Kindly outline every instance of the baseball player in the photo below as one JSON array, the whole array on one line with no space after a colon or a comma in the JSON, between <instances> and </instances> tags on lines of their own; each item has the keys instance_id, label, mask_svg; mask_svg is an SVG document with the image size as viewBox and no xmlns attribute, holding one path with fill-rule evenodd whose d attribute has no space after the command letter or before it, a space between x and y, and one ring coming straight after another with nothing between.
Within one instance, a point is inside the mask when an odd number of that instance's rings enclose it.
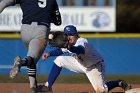
<instances>
[{"instance_id":1,"label":"baseball player","mask_svg":"<svg viewBox=\"0 0 140 93\"><path fill-rule=\"evenodd\" d=\"M36 79L36 66L37 62L41 56L46 46L47 42L48 34L50 31L50 24L53 23L58 26L61 25L61 17L58 6L56 0L2 0L0 3L0 13L8 6L14 5L16 4L20 4L22 12L23 12L23 16L21 30L21 38L27 48L28 52L26 57L22 59L18 56L14 58L14 64L10 72L10 77L13 78L17 75L19 71L22 66L26 66L28 67L28 71L29 79L30 83L31 93L35 93L36 91L37 84Z\"/></svg>"},{"instance_id":2,"label":"baseball player","mask_svg":"<svg viewBox=\"0 0 140 93\"><path fill-rule=\"evenodd\" d=\"M121 87L125 90L129 89L130 88L128 84L123 80L118 80L107 82L105 84L105 73L104 68L105 70L104 61L101 55L97 52L95 48L89 44L87 39L83 38L80 37L75 26L71 25L67 25L64 29L64 35L66 35L69 43L67 48L58 48L51 51L42 55L42 59L44 60L48 58L50 56L57 56L55 60L54 59L54 64L49 75L48 80L43 86L41 85L40 91L43 92L48 91L52 91L52 86L54 82L60 73L62 68L62 67L70 70L76 72L80 73L84 73L86 75L90 82L96 92L97 93L107 93L112 89L116 87ZM67 52L71 54L70 56L65 56L60 54L66 53L64 52Z\"/></svg>"}]
</instances>

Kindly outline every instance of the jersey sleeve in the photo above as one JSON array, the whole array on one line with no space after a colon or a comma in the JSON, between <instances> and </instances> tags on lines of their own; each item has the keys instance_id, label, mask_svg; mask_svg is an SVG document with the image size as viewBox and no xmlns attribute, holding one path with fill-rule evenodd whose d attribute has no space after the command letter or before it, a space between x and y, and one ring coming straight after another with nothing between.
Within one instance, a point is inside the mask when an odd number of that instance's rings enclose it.
<instances>
[{"instance_id":1,"label":"jersey sleeve","mask_svg":"<svg viewBox=\"0 0 140 93\"><path fill-rule=\"evenodd\" d=\"M85 48L84 47L80 45L76 46L72 46L72 45L68 47L69 50L74 53L79 54L84 54L85 52Z\"/></svg>"},{"instance_id":2,"label":"jersey sleeve","mask_svg":"<svg viewBox=\"0 0 140 93\"><path fill-rule=\"evenodd\" d=\"M57 48L49 52L50 54L50 56L58 56L64 53L63 52L61 49L62 48Z\"/></svg>"},{"instance_id":3,"label":"jersey sleeve","mask_svg":"<svg viewBox=\"0 0 140 93\"><path fill-rule=\"evenodd\" d=\"M86 46L88 42L87 39L81 38L79 38L74 46L72 45L68 47L69 50L74 53L79 54L84 54L85 52L85 46Z\"/></svg>"},{"instance_id":4,"label":"jersey sleeve","mask_svg":"<svg viewBox=\"0 0 140 93\"><path fill-rule=\"evenodd\" d=\"M80 46L78 45L85 47L88 43L87 39L83 38L79 38L74 46Z\"/></svg>"}]
</instances>

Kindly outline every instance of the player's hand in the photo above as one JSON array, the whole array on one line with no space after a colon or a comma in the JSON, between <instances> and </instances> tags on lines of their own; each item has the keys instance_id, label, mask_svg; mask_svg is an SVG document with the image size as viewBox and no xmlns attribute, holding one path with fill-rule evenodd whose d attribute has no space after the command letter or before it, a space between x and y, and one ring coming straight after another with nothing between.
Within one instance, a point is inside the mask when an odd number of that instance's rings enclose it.
<instances>
[{"instance_id":1,"label":"player's hand","mask_svg":"<svg viewBox=\"0 0 140 93\"><path fill-rule=\"evenodd\" d=\"M46 61L45 60L50 56L50 53L44 53L42 56L42 60Z\"/></svg>"}]
</instances>

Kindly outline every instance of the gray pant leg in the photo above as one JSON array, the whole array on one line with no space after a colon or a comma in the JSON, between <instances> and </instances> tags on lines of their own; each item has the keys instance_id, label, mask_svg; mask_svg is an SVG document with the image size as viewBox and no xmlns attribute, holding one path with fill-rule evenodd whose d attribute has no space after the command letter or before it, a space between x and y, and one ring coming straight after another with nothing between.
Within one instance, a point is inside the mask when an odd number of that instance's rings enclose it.
<instances>
[{"instance_id":1,"label":"gray pant leg","mask_svg":"<svg viewBox=\"0 0 140 93\"><path fill-rule=\"evenodd\" d=\"M34 60L33 59L33 64L29 67L28 71L30 86L30 88L36 87L37 86L36 75L36 64L38 60L42 54L47 44L47 41L49 30L46 26L41 25L37 25L36 21L35 23L34 21L31 25L23 24L21 28L21 38L24 43L26 46L28 50L27 55L28 56L32 57ZM30 63L32 63L31 61Z\"/></svg>"},{"instance_id":2,"label":"gray pant leg","mask_svg":"<svg viewBox=\"0 0 140 93\"><path fill-rule=\"evenodd\" d=\"M50 30L50 29L45 26L41 25L37 25L37 24L38 23L34 22L30 25L23 24L21 28L21 32L22 40L25 44L28 50L27 56L30 56L34 58L36 63L38 60L42 54L47 44L48 34Z\"/></svg>"}]
</instances>

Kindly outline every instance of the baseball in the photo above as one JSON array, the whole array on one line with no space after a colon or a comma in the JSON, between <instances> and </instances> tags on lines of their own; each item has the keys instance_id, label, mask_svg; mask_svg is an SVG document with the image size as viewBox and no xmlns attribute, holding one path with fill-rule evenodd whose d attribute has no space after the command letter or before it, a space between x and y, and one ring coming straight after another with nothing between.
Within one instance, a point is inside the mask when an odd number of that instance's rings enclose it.
<instances>
[{"instance_id":1,"label":"baseball","mask_svg":"<svg viewBox=\"0 0 140 93\"><path fill-rule=\"evenodd\" d=\"M48 36L49 39L53 39L53 34L49 34L49 38Z\"/></svg>"}]
</instances>

